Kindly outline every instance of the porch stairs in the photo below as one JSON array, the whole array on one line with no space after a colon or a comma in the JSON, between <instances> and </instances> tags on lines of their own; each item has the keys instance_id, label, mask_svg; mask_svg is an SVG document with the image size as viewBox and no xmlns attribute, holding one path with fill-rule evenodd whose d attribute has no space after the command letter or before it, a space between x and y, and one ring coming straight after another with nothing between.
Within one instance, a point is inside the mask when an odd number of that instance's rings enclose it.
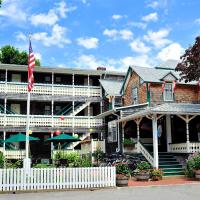
<instances>
[{"instance_id":1,"label":"porch stairs","mask_svg":"<svg viewBox=\"0 0 200 200\"><path fill-rule=\"evenodd\" d=\"M177 160L174 156L173 154L166 152L159 152L159 168L162 169L163 173L164 178L165 177L174 176L179 176L184 175L184 171L183 167Z\"/></svg>"}]
</instances>

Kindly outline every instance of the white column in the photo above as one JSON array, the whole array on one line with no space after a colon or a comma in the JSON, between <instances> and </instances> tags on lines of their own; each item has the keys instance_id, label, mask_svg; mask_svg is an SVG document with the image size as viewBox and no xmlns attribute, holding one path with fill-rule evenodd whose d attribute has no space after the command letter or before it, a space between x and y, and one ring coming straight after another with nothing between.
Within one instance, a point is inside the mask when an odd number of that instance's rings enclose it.
<instances>
[{"instance_id":1,"label":"white column","mask_svg":"<svg viewBox=\"0 0 200 200\"><path fill-rule=\"evenodd\" d=\"M153 116L152 120L153 136L153 151L154 163L154 167L157 169L159 166L158 149L158 142L157 127L157 120L156 116Z\"/></svg>"},{"instance_id":2,"label":"white column","mask_svg":"<svg viewBox=\"0 0 200 200\"><path fill-rule=\"evenodd\" d=\"M72 118L73 116L72 121L72 130L73 128L72 132L73 137L74 135L74 121L75 123L74 118L74 105L75 101L74 103L75 94L74 81L75 83L74 72L72 75L72 83L73 91L73 95L72 108L73 113ZM74 148L73 149L74 151Z\"/></svg>"},{"instance_id":3,"label":"white column","mask_svg":"<svg viewBox=\"0 0 200 200\"><path fill-rule=\"evenodd\" d=\"M170 115L166 115L166 128L167 142L167 150L169 153L170 149L170 143L172 142L171 127L171 116Z\"/></svg>"},{"instance_id":4,"label":"white column","mask_svg":"<svg viewBox=\"0 0 200 200\"><path fill-rule=\"evenodd\" d=\"M189 146L190 145L189 136L189 120L187 115L186 117L186 139L187 153L191 152L190 151Z\"/></svg>"}]
</instances>

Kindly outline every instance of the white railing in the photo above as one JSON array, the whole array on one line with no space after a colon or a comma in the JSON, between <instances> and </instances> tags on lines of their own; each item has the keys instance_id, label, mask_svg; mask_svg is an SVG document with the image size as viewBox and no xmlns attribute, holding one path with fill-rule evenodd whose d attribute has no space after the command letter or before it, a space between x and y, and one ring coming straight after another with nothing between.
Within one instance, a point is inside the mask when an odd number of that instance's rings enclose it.
<instances>
[{"instance_id":1,"label":"white railing","mask_svg":"<svg viewBox=\"0 0 200 200\"><path fill-rule=\"evenodd\" d=\"M191 153L200 152L200 142L190 142L189 145L189 152L187 152L187 143L181 143L173 144L169 144L169 152L176 153Z\"/></svg>"},{"instance_id":2,"label":"white railing","mask_svg":"<svg viewBox=\"0 0 200 200\"><path fill-rule=\"evenodd\" d=\"M53 88L51 84L37 84L35 83L33 88L31 92L32 94L43 95L56 95L75 96L100 97L100 87L98 86L85 86L73 85L75 86L69 85L61 85L55 84L54 83ZM22 94L26 94L27 92L27 83L11 82L7 82L7 84L4 82L0 82L0 93Z\"/></svg>"},{"instance_id":3,"label":"white railing","mask_svg":"<svg viewBox=\"0 0 200 200\"><path fill-rule=\"evenodd\" d=\"M152 156L145 148L139 141L137 144L138 151L141 153L142 153L142 154L153 167L154 161L154 160Z\"/></svg>"},{"instance_id":4,"label":"white railing","mask_svg":"<svg viewBox=\"0 0 200 200\"><path fill-rule=\"evenodd\" d=\"M92 167L90 168L36 168L32 168L28 171L23 169L0 169L0 191L16 191L37 190L69 189L88 188L115 187L116 185L116 171L115 167Z\"/></svg>"},{"instance_id":5,"label":"white railing","mask_svg":"<svg viewBox=\"0 0 200 200\"><path fill-rule=\"evenodd\" d=\"M53 127L51 126L58 127L72 127L73 123L73 117L71 116L65 116L64 120L62 120L61 121L60 116L54 116L52 121L52 117L47 115L31 115L30 118L30 126L33 127ZM26 115L8 114L4 117L4 115L2 114L0 114L0 126L20 127L25 126L26 126ZM102 125L102 119L95 119L94 117L80 116L76 116L74 119L74 127L78 127L82 128L87 127L97 127ZM52 123L53 121L53 125Z\"/></svg>"},{"instance_id":6,"label":"white railing","mask_svg":"<svg viewBox=\"0 0 200 200\"><path fill-rule=\"evenodd\" d=\"M21 159L25 158L25 150L5 150L4 153L5 158L8 159Z\"/></svg>"}]
</instances>

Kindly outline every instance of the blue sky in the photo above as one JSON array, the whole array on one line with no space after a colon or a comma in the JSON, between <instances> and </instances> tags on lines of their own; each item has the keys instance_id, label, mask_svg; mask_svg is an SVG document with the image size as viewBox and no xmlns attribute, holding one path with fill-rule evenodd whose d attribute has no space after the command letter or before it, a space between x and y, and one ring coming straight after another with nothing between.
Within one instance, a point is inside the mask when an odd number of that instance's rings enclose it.
<instances>
[{"instance_id":1,"label":"blue sky","mask_svg":"<svg viewBox=\"0 0 200 200\"><path fill-rule=\"evenodd\" d=\"M35 55L40 58L43 66L62 67L71 67L91 69L95 69L99 66L106 66L111 70L121 70L125 71L131 64L150 67L154 66L168 59L178 59L189 45L193 44L200 31L200 15L199 10L200 4L200 0L97 0L35 0L31 1L25 0L4 0L0 13L0 22L1 26L0 33L0 46L10 44L22 50L28 50L28 34L32 32L32 44Z\"/></svg>"}]
</instances>

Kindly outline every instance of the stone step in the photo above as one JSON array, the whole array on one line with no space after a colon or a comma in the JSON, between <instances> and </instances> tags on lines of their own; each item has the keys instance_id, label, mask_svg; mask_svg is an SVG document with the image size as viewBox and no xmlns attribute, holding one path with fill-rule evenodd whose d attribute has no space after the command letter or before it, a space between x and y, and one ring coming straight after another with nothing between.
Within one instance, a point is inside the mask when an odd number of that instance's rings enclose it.
<instances>
[{"instance_id":1,"label":"stone step","mask_svg":"<svg viewBox=\"0 0 200 200\"><path fill-rule=\"evenodd\" d=\"M185 171L182 169L184 168L166 168L161 170L165 173L164 174L168 172L175 172L173 173L177 172L177 173Z\"/></svg>"},{"instance_id":2,"label":"stone step","mask_svg":"<svg viewBox=\"0 0 200 200\"><path fill-rule=\"evenodd\" d=\"M168 168L182 168L182 165L180 164L173 164L169 165L165 164L161 164L160 163L159 168L163 169Z\"/></svg>"}]
</instances>

